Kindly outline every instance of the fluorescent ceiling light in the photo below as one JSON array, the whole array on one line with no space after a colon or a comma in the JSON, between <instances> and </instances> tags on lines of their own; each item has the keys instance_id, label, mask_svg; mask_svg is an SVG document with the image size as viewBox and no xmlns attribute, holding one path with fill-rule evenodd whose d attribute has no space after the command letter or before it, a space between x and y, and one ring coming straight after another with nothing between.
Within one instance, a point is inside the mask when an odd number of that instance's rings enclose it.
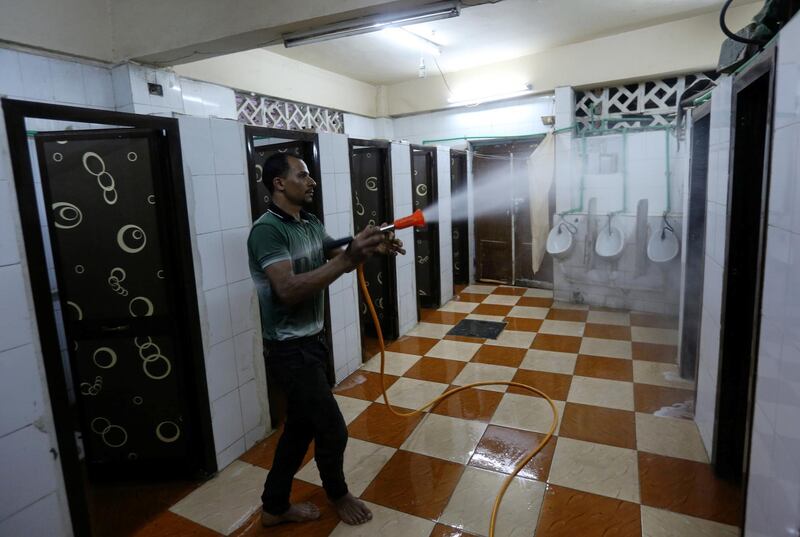
<instances>
[{"instance_id":1,"label":"fluorescent ceiling light","mask_svg":"<svg viewBox=\"0 0 800 537\"><path fill-rule=\"evenodd\" d=\"M390 27L381 31L381 33L397 43L417 50L422 51L438 56L441 52L441 45L432 40L410 31L404 28Z\"/></svg>"},{"instance_id":2,"label":"fluorescent ceiling light","mask_svg":"<svg viewBox=\"0 0 800 537\"><path fill-rule=\"evenodd\" d=\"M459 1L443 1L389 14L378 14L321 26L315 29L288 33L283 36L284 44L286 48L307 44L311 44L356 35L373 32L387 28L416 24L454 17L460 14Z\"/></svg>"},{"instance_id":3,"label":"fluorescent ceiling light","mask_svg":"<svg viewBox=\"0 0 800 537\"><path fill-rule=\"evenodd\" d=\"M523 96L533 93L533 86L530 84L526 84L505 90L492 89L490 90L484 87L474 87L462 92L454 92L448 100L449 106L471 106L483 103Z\"/></svg>"}]
</instances>

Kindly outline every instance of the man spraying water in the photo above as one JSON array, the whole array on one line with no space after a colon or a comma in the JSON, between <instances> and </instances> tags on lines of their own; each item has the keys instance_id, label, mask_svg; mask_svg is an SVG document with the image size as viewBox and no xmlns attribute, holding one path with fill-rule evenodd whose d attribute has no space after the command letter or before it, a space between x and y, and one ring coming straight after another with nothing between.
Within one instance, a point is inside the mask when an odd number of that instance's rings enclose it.
<instances>
[{"instance_id":1,"label":"man spraying water","mask_svg":"<svg viewBox=\"0 0 800 537\"><path fill-rule=\"evenodd\" d=\"M253 225L247 243L251 275L257 287L267 368L287 396L287 417L262 494L262 525L269 526L285 522L301 522L320 518L319 508L311 502L291 504L289 500L293 477L299 469L312 439L315 443L315 458L326 493L344 523L355 525L369 521L373 517L367 506L348 491L343 470L343 457L348 436L345 423L328 381L329 350L323 333L324 289L341 275L354 269L375 253L395 255L404 252L401 241L373 226L369 226L353 238L346 250L337 246L316 217L302 209L303 205L312 201L316 184L303 160L278 152L265 162L263 170L264 181L273 199L268 209Z\"/></svg>"}]
</instances>

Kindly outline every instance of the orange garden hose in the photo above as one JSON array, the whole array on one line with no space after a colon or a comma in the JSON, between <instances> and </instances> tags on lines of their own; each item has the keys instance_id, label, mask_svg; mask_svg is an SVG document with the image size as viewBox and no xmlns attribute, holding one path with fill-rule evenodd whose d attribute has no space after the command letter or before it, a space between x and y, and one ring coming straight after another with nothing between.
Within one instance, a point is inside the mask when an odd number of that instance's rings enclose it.
<instances>
[{"instance_id":1,"label":"orange garden hose","mask_svg":"<svg viewBox=\"0 0 800 537\"><path fill-rule=\"evenodd\" d=\"M370 296L364 276L363 266L359 265L357 269L358 281L372 318L379 342L381 358L380 368L381 388L384 400L390 411L394 414L401 417L409 417L423 413L427 408L432 408L448 397L467 389L491 385L501 385L518 387L543 397L551 407L553 414L553 419L549 431L536 448L519 462L512 473L505 479L496 497L491 514L489 533L489 537L494 537L494 533L499 506L506 491L515 477L532 458L543 449L554 433L558 420L558 412L552 399L543 392L538 389L528 385L516 382L494 381L487 381L474 383L452 389L431 400L418 409L407 412L400 412L394 409L390 403L386 392L384 372L385 358L385 346L382 332L375 308Z\"/></svg>"}]
</instances>

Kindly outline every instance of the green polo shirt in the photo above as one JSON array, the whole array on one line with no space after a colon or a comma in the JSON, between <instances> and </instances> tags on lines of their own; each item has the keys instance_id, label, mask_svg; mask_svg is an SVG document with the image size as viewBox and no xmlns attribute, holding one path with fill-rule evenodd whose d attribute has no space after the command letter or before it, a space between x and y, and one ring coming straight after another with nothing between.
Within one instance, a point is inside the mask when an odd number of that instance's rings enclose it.
<instances>
[{"instance_id":1,"label":"green polo shirt","mask_svg":"<svg viewBox=\"0 0 800 537\"><path fill-rule=\"evenodd\" d=\"M289 305L282 303L273 290L264 270L273 263L290 260L295 274L305 273L321 267L326 261L323 244L332 239L327 235L321 222L314 215L301 210L299 221L271 203L267 212L254 222L247 240L249 267L258 292L263 339L272 340L287 340L316 334L323 329L324 317L324 294L322 290L299 304Z\"/></svg>"}]
</instances>

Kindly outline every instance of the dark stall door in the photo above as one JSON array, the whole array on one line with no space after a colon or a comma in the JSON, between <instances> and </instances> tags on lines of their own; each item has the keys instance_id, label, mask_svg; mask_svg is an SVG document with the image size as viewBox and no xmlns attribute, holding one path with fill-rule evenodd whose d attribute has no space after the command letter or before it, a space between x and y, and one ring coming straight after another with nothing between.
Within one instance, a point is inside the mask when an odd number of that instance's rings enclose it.
<instances>
[{"instance_id":1,"label":"dark stall door","mask_svg":"<svg viewBox=\"0 0 800 537\"><path fill-rule=\"evenodd\" d=\"M465 285L469 283L469 260L468 237L468 203L466 194L467 186L467 167L466 152L452 151L451 156L452 241L453 267L453 280L455 285Z\"/></svg>"},{"instance_id":2,"label":"dark stall door","mask_svg":"<svg viewBox=\"0 0 800 537\"><path fill-rule=\"evenodd\" d=\"M434 221L421 228L414 228L416 281L419 305L424 308L438 308L440 304L439 243L438 236L438 224ZM435 160L431 151L412 149L412 195L414 210L428 207L436 204L437 200L436 190L437 186L435 174Z\"/></svg>"},{"instance_id":3,"label":"dark stall door","mask_svg":"<svg viewBox=\"0 0 800 537\"><path fill-rule=\"evenodd\" d=\"M163 465L183 466L190 452L201 448L190 443L193 409L189 407L186 382L188 336L179 318L178 295L182 283L173 269L172 253L175 249L164 229L169 219L160 200L168 199L159 156L159 134L148 130L126 129L75 133L49 133L36 136L45 203L69 354L89 474L102 471L106 477L114 467L120 471Z\"/></svg>"},{"instance_id":4,"label":"dark stall door","mask_svg":"<svg viewBox=\"0 0 800 537\"><path fill-rule=\"evenodd\" d=\"M377 225L394 220L391 204L391 183L388 179L386 163L386 149L373 147L351 149L351 180L354 228L357 233L369 225ZM396 339L398 333L393 260L386 256L373 256L364 263L364 273L370 295L376 310L384 337L390 339ZM377 337L367 305L359 290L359 307L361 319L362 334L371 337Z\"/></svg>"}]
</instances>

